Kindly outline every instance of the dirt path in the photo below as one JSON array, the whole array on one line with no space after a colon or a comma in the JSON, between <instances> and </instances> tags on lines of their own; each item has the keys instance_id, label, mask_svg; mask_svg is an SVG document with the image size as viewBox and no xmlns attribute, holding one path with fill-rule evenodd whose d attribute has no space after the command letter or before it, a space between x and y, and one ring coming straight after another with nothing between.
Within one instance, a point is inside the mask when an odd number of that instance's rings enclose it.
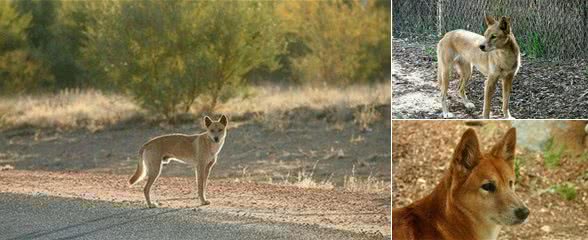
<instances>
[{"instance_id":1,"label":"dirt path","mask_svg":"<svg viewBox=\"0 0 588 240\"><path fill-rule=\"evenodd\" d=\"M522 65L513 83L510 108L512 116L519 119L572 119L585 118L588 107L588 59L533 59L522 56ZM393 100L392 116L397 119L432 119L441 118L441 107L438 97L440 93L437 86L436 73L436 39L394 39L392 76ZM449 88L449 108L456 118L481 118L483 99L483 89L485 77L475 69L472 78L467 84L466 89L469 98L475 105L475 109L469 110L457 100L457 75L454 75ZM501 84L499 83L492 99L491 118L502 118Z\"/></svg>"},{"instance_id":2,"label":"dirt path","mask_svg":"<svg viewBox=\"0 0 588 240\"><path fill-rule=\"evenodd\" d=\"M329 190L302 188L266 184L220 181L211 180L208 189L208 196L212 204L208 206L199 206L195 209L204 209L208 211L258 218L270 221L289 223L314 224L324 227L351 231L379 239L389 236L390 194L385 192L379 193L368 193L346 192L338 190ZM126 204L145 204L141 186L137 185L130 188L127 185L127 176L96 173L68 172L51 172L11 170L0 172L0 192L43 195L94 200L102 200ZM173 208L193 208L197 206L193 188L193 179L184 177L161 177L152 191L152 197L164 207Z\"/></svg>"}]
</instances>

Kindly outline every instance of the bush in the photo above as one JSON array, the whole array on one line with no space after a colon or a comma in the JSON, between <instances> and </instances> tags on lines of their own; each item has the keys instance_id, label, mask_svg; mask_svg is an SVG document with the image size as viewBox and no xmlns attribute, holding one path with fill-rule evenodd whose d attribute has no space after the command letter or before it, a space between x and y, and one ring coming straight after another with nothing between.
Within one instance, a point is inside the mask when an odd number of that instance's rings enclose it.
<instances>
[{"instance_id":1,"label":"bush","mask_svg":"<svg viewBox=\"0 0 588 240\"><path fill-rule=\"evenodd\" d=\"M53 80L52 76L42 64L35 52L28 48L26 30L30 27L31 18L30 14L20 15L7 0L0 3L0 90L2 94L12 94L24 92L29 92L37 89L41 86L48 83Z\"/></svg>"},{"instance_id":2,"label":"bush","mask_svg":"<svg viewBox=\"0 0 588 240\"><path fill-rule=\"evenodd\" d=\"M294 39L300 39L309 49L308 53L291 61L299 79L303 82L337 84L349 84L357 82L364 82L375 76L386 76L382 72L389 71L390 60L390 13L376 7L376 1L367 1L367 5L361 1L285 1L279 6L278 11L283 21L283 27L288 33L292 34Z\"/></svg>"},{"instance_id":3,"label":"bush","mask_svg":"<svg viewBox=\"0 0 588 240\"><path fill-rule=\"evenodd\" d=\"M196 98L202 95L209 99L209 110L213 110L224 88L228 86L237 87L241 82L242 76L255 67L263 65L277 67L275 57L285 46L274 20L271 3L239 2L145 1L133 1L105 4L97 3L91 6L94 16L87 32L88 43L83 52L87 59L87 66L94 69L93 76L99 78L106 84L121 88L131 93L144 108L163 115L168 118L173 116L180 108L187 112Z\"/></svg>"}]
</instances>

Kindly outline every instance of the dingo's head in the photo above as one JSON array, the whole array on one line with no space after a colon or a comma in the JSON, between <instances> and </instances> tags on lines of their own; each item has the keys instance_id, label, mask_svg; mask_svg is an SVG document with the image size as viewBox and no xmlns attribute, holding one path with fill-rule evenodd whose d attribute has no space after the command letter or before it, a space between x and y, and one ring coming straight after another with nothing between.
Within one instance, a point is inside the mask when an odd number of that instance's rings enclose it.
<instances>
[{"instance_id":1,"label":"dingo's head","mask_svg":"<svg viewBox=\"0 0 588 240\"><path fill-rule=\"evenodd\" d=\"M225 115L221 115L221 117L216 121L211 120L211 118L207 116L204 117L204 122L206 129L206 133L209 138L216 143L218 143L225 139L226 133L226 128L228 123L228 119Z\"/></svg>"},{"instance_id":2,"label":"dingo's head","mask_svg":"<svg viewBox=\"0 0 588 240\"><path fill-rule=\"evenodd\" d=\"M459 209L478 220L499 225L511 225L523 223L529 215L529 211L525 204L521 201L515 193L515 178L514 165L516 138L516 130L512 127L488 154L481 154L478 139L473 129L467 129L454 152L450 168L451 180L451 199Z\"/></svg>"},{"instance_id":3,"label":"dingo's head","mask_svg":"<svg viewBox=\"0 0 588 240\"><path fill-rule=\"evenodd\" d=\"M511 24L510 17L501 17L499 23L493 18L495 17L487 16L486 15L485 20L487 28L484 34L485 40L479 47L483 52L489 52L494 50L503 48L507 45L510 40L511 28Z\"/></svg>"}]
</instances>

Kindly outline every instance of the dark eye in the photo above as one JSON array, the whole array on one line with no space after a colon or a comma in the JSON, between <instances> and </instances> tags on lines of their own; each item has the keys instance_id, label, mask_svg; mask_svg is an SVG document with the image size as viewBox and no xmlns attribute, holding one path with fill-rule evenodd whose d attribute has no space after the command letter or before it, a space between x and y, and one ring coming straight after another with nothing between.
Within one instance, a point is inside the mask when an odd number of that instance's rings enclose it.
<instances>
[{"instance_id":1,"label":"dark eye","mask_svg":"<svg viewBox=\"0 0 588 240\"><path fill-rule=\"evenodd\" d=\"M510 182L509 180L509 184L510 188L513 188L514 184L515 183L511 180Z\"/></svg>"},{"instance_id":2,"label":"dark eye","mask_svg":"<svg viewBox=\"0 0 588 240\"><path fill-rule=\"evenodd\" d=\"M496 191L496 187L494 183L486 183L484 184L480 187L486 191L490 192L494 192Z\"/></svg>"},{"instance_id":3,"label":"dark eye","mask_svg":"<svg viewBox=\"0 0 588 240\"><path fill-rule=\"evenodd\" d=\"M496 35L491 35L490 39L495 39L496 37Z\"/></svg>"}]
</instances>

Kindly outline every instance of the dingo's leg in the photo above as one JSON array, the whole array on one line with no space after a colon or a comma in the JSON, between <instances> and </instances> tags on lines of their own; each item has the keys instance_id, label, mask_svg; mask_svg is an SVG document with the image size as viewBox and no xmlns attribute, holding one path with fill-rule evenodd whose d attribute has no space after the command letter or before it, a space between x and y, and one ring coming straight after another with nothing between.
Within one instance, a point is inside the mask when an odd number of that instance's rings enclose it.
<instances>
[{"instance_id":1,"label":"dingo's leg","mask_svg":"<svg viewBox=\"0 0 588 240\"><path fill-rule=\"evenodd\" d=\"M483 114L483 118L489 119L490 118L491 104L492 95L494 94L498 77L494 75L491 75L486 79L484 89L484 97Z\"/></svg>"},{"instance_id":2,"label":"dingo's leg","mask_svg":"<svg viewBox=\"0 0 588 240\"><path fill-rule=\"evenodd\" d=\"M438 44L438 81L441 92L441 99L440 99L442 107L442 118L452 118L455 116L449 112L447 103L449 82L450 78L451 68L452 67L451 62L450 56L446 56L442 50L441 44Z\"/></svg>"},{"instance_id":3,"label":"dingo's leg","mask_svg":"<svg viewBox=\"0 0 588 240\"><path fill-rule=\"evenodd\" d=\"M153 184L159 176L161 172L161 164L162 166L161 160L159 154L151 152L146 150L144 153L145 162L147 169L147 182L144 188L144 194L149 208L153 208L157 206L151 203L150 198L150 191Z\"/></svg>"},{"instance_id":4,"label":"dingo's leg","mask_svg":"<svg viewBox=\"0 0 588 240\"><path fill-rule=\"evenodd\" d=\"M472 68L473 68L472 64L462 61L457 61L455 65L457 69L460 76L459 85L459 95L462 102L464 104L467 109L472 109L475 107L473 103L467 98L466 90L465 88L467 83L471 78L472 72Z\"/></svg>"},{"instance_id":5,"label":"dingo's leg","mask_svg":"<svg viewBox=\"0 0 588 240\"><path fill-rule=\"evenodd\" d=\"M503 102L502 108L504 116L504 118L509 119L515 119L510 115L509 108L509 100L511 92L512 87L512 83L514 76L513 74L510 74L504 78L502 82L502 104Z\"/></svg>"},{"instance_id":6,"label":"dingo's leg","mask_svg":"<svg viewBox=\"0 0 588 240\"><path fill-rule=\"evenodd\" d=\"M206 180L207 176L206 172L207 166L203 164L197 164L196 169L198 192L198 196L200 200L202 205L209 205L210 203L205 197L205 192L204 192L206 184Z\"/></svg>"}]
</instances>

